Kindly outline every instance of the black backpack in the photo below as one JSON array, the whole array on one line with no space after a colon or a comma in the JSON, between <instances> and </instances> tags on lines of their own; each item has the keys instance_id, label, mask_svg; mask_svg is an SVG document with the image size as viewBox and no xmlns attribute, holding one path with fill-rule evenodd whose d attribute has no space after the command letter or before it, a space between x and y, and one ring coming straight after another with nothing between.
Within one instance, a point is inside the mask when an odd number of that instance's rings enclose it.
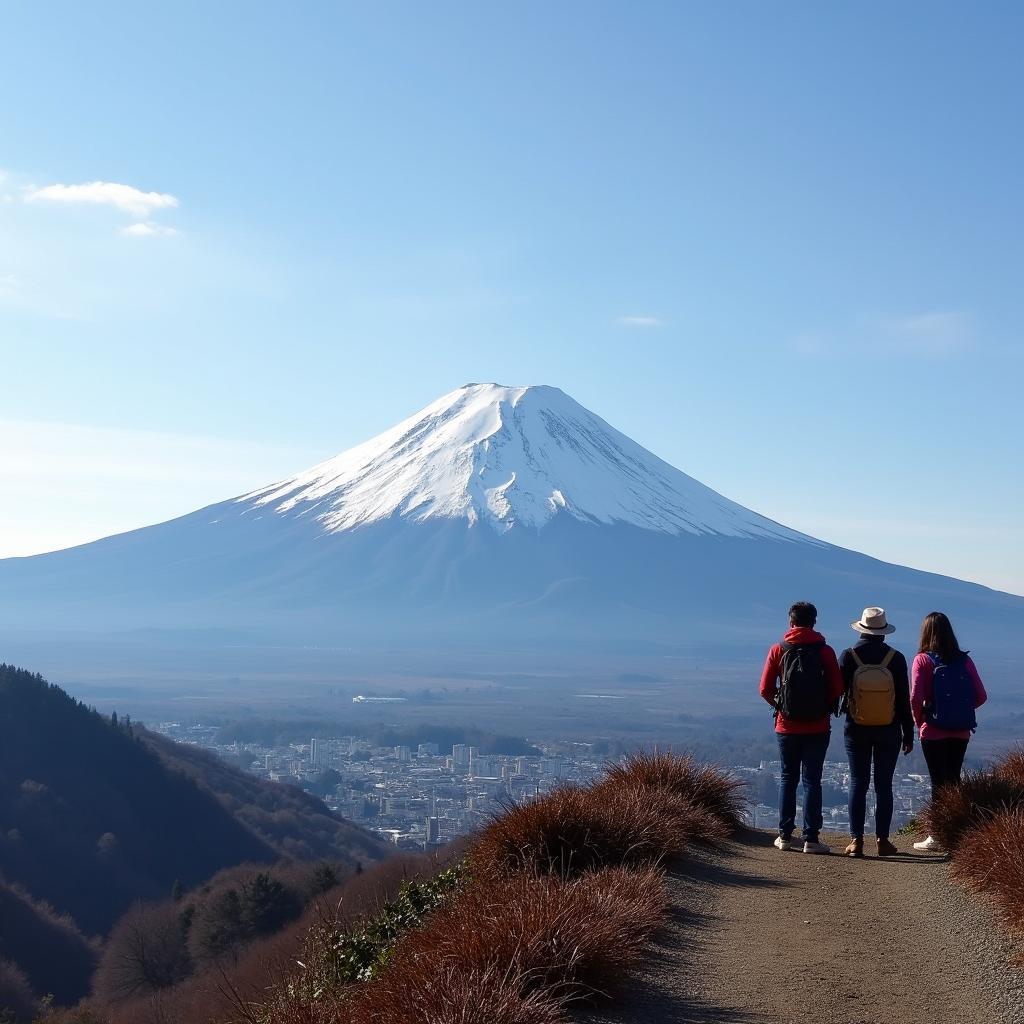
<instances>
[{"instance_id":1,"label":"black backpack","mask_svg":"<svg viewBox=\"0 0 1024 1024\"><path fill-rule=\"evenodd\" d=\"M833 704L825 674L821 653L824 643L792 644L783 642L782 646L781 684L776 700L778 710L785 718L795 721L816 721L831 714Z\"/></svg>"}]
</instances>

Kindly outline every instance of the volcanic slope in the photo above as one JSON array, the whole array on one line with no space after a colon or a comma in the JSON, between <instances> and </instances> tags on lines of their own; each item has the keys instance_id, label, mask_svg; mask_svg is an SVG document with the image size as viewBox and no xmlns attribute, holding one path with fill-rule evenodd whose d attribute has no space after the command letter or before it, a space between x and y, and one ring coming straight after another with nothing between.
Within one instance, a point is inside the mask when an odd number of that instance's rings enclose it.
<instances>
[{"instance_id":1,"label":"volcanic slope","mask_svg":"<svg viewBox=\"0 0 1024 1024\"><path fill-rule=\"evenodd\" d=\"M0 610L6 627L31 630L248 629L282 643L386 642L391 646L482 642L534 648L545 644L612 643L622 650L691 642L721 643L762 637L792 600L806 596L845 615L873 602L887 607L891 619L914 620L938 606L955 616L976 642L1024 627L1024 598L881 562L804 535L731 501L659 459L556 388L472 384L447 394L389 431L306 472L175 520L47 555L0 561Z\"/></svg>"}]
</instances>

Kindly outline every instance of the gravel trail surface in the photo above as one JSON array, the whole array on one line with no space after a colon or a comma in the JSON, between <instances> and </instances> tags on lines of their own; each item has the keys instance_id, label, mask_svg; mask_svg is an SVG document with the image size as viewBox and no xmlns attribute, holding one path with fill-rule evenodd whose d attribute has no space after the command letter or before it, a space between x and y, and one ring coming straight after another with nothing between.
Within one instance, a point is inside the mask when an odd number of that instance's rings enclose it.
<instances>
[{"instance_id":1,"label":"gravel trail surface","mask_svg":"<svg viewBox=\"0 0 1024 1024\"><path fill-rule=\"evenodd\" d=\"M881 860L873 855L873 839L866 844L868 856L860 861L841 856L847 837L825 836L835 852L830 857L778 852L772 845L774 833L751 831L711 852L704 851L676 865L671 872L672 921L659 937L645 972L610 1004L579 1018L589 1024L679 1024L714 1022L742 1024L946 1024L1024 1024L1024 968L1010 963L1016 951L985 902L950 881L945 858L913 853L910 838L896 837L901 856Z\"/></svg>"}]
</instances>

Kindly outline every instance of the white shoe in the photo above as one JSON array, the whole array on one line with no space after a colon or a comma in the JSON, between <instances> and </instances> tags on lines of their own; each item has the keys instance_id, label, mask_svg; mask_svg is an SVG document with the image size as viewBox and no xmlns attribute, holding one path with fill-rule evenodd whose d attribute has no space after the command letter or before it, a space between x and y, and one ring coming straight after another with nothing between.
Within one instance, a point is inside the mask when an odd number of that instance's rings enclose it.
<instances>
[{"instance_id":1,"label":"white shoe","mask_svg":"<svg viewBox=\"0 0 1024 1024\"><path fill-rule=\"evenodd\" d=\"M790 851L794 849L794 844L792 839L786 838L780 835L774 841L774 846L781 851Z\"/></svg>"},{"instance_id":2,"label":"white shoe","mask_svg":"<svg viewBox=\"0 0 1024 1024\"><path fill-rule=\"evenodd\" d=\"M930 835L924 840L913 844L913 848L918 851L932 853L937 852L941 852L941 845Z\"/></svg>"},{"instance_id":3,"label":"white shoe","mask_svg":"<svg viewBox=\"0 0 1024 1024\"><path fill-rule=\"evenodd\" d=\"M805 841L803 848L803 853L807 854L826 855L831 853L830 847L818 841Z\"/></svg>"}]
</instances>

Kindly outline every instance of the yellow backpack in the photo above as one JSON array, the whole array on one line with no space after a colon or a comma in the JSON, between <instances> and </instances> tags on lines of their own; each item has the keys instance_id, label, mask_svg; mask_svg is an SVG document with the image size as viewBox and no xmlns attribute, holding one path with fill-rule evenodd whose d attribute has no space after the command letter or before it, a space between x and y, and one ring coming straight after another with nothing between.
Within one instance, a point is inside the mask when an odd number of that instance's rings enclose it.
<instances>
[{"instance_id":1,"label":"yellow backpack","mask_svg":"<svg viewBox=\"0 0 1024 1024\"><path fill-rule=\"evenodd\" d=\"M857 665L851 681L848 703L848 712L853 721L859 725L874 726L891 725L895 718L895 688L894 677L888 667L896 652L890 648L880 664L864 664L854 649L850 651Z\"/></svg>"}]
</instances>

